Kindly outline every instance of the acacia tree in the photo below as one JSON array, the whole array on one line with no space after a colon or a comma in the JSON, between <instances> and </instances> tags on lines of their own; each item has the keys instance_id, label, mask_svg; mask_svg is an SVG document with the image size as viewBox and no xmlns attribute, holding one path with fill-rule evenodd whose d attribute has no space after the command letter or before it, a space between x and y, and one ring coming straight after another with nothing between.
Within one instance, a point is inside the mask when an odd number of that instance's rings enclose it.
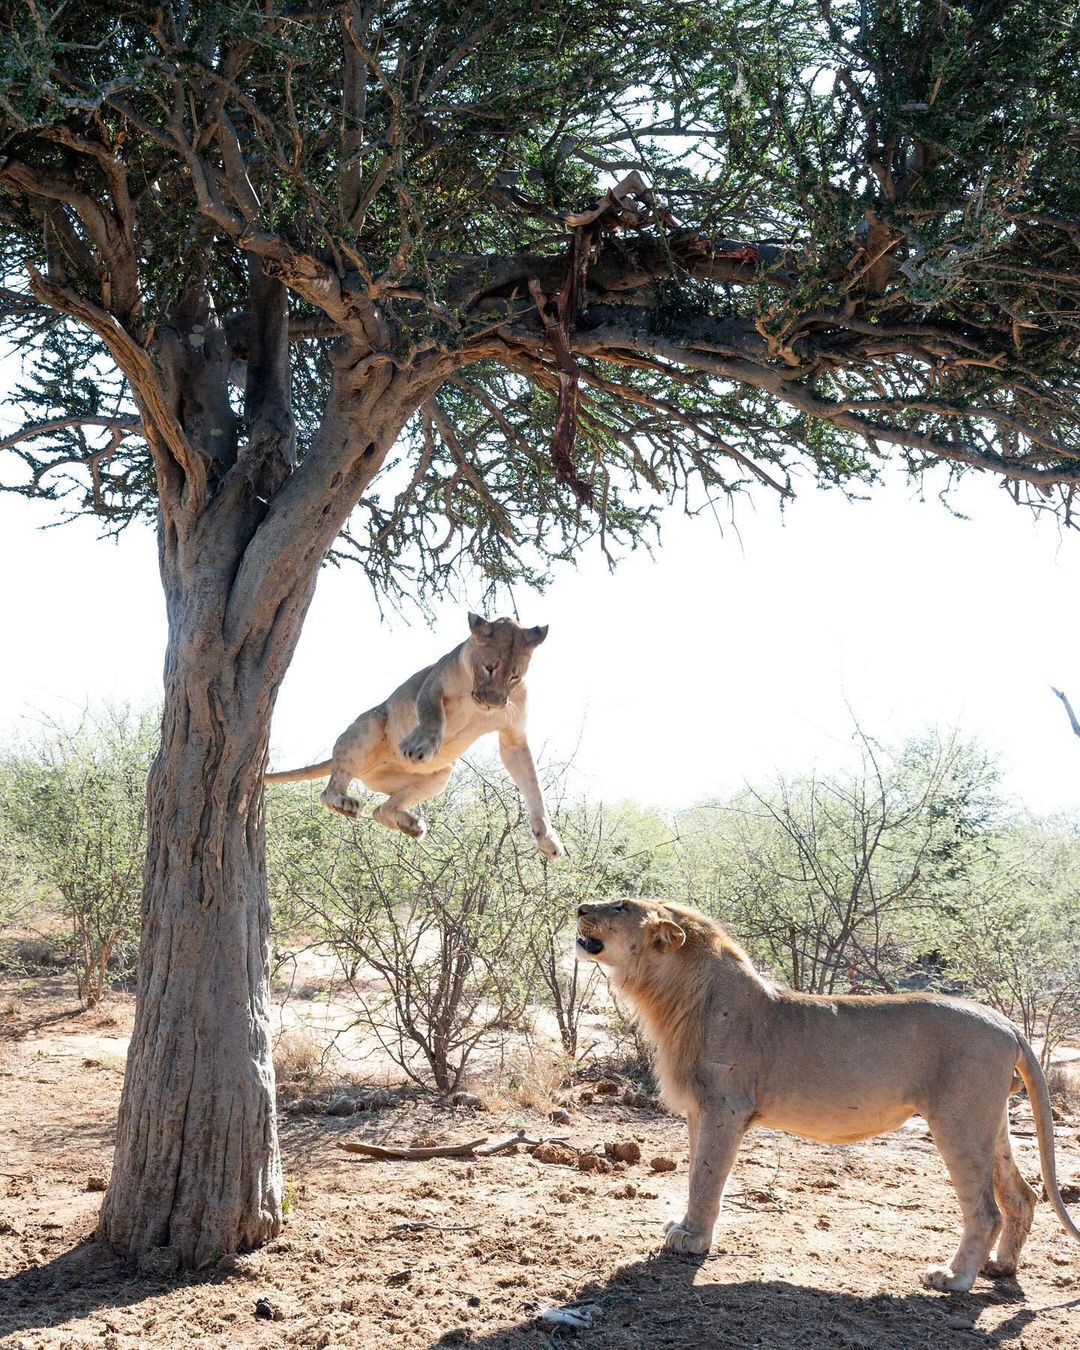
<instances>
[{"instance_id":1,"label":"acacia tree","mask_svg":"<svg viewBox=\"0 0 1080 1350\"><path fill-rule=\"evenodd\" d=\"M726 7L664 0L288 0L10 0L0 8L0 188L4 331L29 354L17 399L25 421L9 434L7 487L99 513L116 529L141 514L156 517L169 626L161 747L151 774L137 1014L100 1237L132 1254L167 1245L185 1265L271 1237L281 1220L268 1031L262 779L271 714L324 558L355 556L377 586L423 597L471 564L493 583L534 582L592 538L610 552L634 542L672 495L698 501L753 485L787 494L800 464L830 483L863 484L892 450L913 471L983 469L1069 520L1080 467L1074 356L1078 304L1075 41L1066 16L1046 1L738 0Z\"/></svg>"}]
</instances>

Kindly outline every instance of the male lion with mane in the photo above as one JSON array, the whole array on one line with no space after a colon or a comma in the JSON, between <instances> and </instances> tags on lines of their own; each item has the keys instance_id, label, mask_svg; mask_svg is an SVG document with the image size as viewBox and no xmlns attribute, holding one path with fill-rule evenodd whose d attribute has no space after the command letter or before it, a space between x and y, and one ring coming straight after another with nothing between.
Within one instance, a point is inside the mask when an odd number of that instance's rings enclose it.
<instances>
[{"instance_id":1,"label":"male lion with mane","mask_svg":"<svg viewBox=\"0 0 1080 1350\"><path fill-rule=\"evenodd\" d=\"M1007 1018L988 1008L940 994L823 997L781 990L759 975L742 949L711 919L683 905L636 899L579 906L578 951L606 967L616 988L630 999L656 1049L657 1069L665 1102L688 1117L690 1149L689 1199L685 1217L666 1226L666 1247L699 1254L709 1249L724 1188L744 1133L753 1124L784 1130L822 1143L850 1143L895 1129L915 1113L924 1117L948 1170L963 1212L964 1232L951 1265L929 1267L922 1279L930 1289L961 1292L970 1289L980 1271L992 1277L1012 1275L1033 1220L1036 1197L1012 1159L1007 1110L1007 1096L1023 1082L1032 1104L1045 1189L1064 1228L1080 1241L1057 1187L1050 1097L1042 1071L1028 1042Z\"/></svg>"}]
</instances>

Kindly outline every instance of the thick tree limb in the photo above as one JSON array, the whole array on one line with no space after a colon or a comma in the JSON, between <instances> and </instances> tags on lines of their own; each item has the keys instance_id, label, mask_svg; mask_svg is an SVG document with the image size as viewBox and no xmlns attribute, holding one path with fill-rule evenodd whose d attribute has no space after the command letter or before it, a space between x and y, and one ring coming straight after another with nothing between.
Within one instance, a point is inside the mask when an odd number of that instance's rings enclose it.
<instances>
[{"instance_id":1,"label":"thick tree limb","mask_svg":"<svg viewBox=\"0 0 1080 1350\"><path fill-rule=\"evenodd\" d=\"M1080 483L1080 457L1073 459L1063 446L1064 463L1052 465L1032 463L1029 456L1013 457L966 442L946 440L896 424L873 421L848 410L844 402L822 399L789 371L721 352L741 344L719 336L711 342L701 334L703 320L691 319L685 339L652 333L648 311L628 310L622 323L605 313L610 320L595 327L577 327L571 334L575 352L618 362L624 358L633 361L644 352L684 367L700 370L736 384L743 383L766 392L799 411L857 435L870 443L892 444L956 464L987 470L1007 479L1043 486ZM541 333L516 326L500 330L506 341L536 347L544 341ZM893 405L900 414L905 402L899 397ZM590 322L588 310L582 320ZM677 323L669 326L677 333Z\"/></svg>"}]
</instances>

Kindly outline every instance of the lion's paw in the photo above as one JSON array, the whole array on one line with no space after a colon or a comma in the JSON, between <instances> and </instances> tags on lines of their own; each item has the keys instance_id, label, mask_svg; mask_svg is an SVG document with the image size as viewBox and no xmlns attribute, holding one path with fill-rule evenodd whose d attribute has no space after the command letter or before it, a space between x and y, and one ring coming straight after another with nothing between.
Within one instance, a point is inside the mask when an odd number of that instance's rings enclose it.
<instances>
[{"instance_id":1,"label":"lion's paw","mask_svg":"<svg viewBox=\"0 0 1080 1350\"><path fill-rule=\"evenodd\" d=\"M427 832L427 828L425 822L410 813L403 813L399 818L397 828L408 836L418 840L423 838Z\"/></svg>"},{"instance_id":2,"label":"lion's paw","mask_svg":"<svg viewBox=\"0 0 1080 1350\"><path fill-rule=\"evenodd\" d=\"M425 731L418 727L402 740L399 747L401 754L407 759L416 763L426 763L433 759L441 743L441 738L436 734Z\"/></svg>"},{"instance_id":3,"label":"lion's paw","mask_svg":"<svg viewBox=\"0 0 1080 1350\"><path fill-rule=\"evenodd\" d=\"M988 1259L981 1270L983 1276L993 1279L1012 1278L1016 1273L1016 1266L1003 1263L995 1259Z\"/></svg>"},{"instance_id":4,"label":"lion's paw","mask_svg":"<svg viewBox=\"0 0 1080 1350\"><path fill-rule=\"evenodd\" d=\"M686 1219L670 1222L666 1225L664 1247L669 1250L697 1254L702 1254L708 1251L711 1244L711 1233L701 1233L688 1226Z\"/></svg>"},{"instance_id":5,"label":"lion's paw","mask_svg":"<svg viewBox=\"0 0 1080 1350\"><path fill-rule=\"evenodd\" d=\"M352 818L357 817L360 813L360 803L356 799L336 793L331 793L325 789L320 795L320 800L328 809Z\"/></svg>"},{"instance_id":6,"label":"lion's paw","mask_svg":"<svg viewBox=\"0 0 1080 1350\"><path fill-rule=\"evenodd\" d=\"M549 858L555 859L563 856L565 851L560 838L555 830L549 827L544 831L533 831L539 851Z\"/></svg>"},{"instance_id":7,"label":"lion's paw","mask_svg":"<svg viewBox=\"0 0 1080 1350\"><path fill-rule=\"evenodd\" d=\"M942 1292L965 1292L972 1287L973 1280L965 1280L955 1275L949 1267L941 1266L932 1266L923 1271L922 1282L925 1287Z\"/></svg>"}]
</instances>

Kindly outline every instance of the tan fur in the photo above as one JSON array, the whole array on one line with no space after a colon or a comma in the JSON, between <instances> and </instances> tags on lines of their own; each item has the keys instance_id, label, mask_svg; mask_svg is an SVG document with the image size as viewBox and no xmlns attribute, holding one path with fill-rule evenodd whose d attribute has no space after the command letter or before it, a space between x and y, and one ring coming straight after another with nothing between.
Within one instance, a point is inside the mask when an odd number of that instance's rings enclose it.
<instances>
[{"instance_id":1,"label":"tan fur","mask_svg":"<svg viewBox=\"0 0 1080 1350\"><path fill-rule=\"evenodd\" d=\"M483 734L498 732L501 759L524 797L539 851L552 858L562 855L562 844L549 821L526 735L527 698L524 679L533 651L546 637L547 627L522 628L508 617L491 622L470 613L470 637L431 666L416 672L383 702L359 716L335 743L332 759L300 769L266 774L266 782L303 781L331 774L320 800L330 809L349 816L359 815L359 801L347 795L352 778L359 779L368 789L389 794L371 813L378 823L420 839L426 831L423 821L405 808L433 797L445 784L456 760Z\"/></svg>"},{"instance_id":2,"label":"tan fur","mask_svg":"<svg viewBox=\"0 0 1080 1350\"><path fill-rule=\"evenodd\" d=\"M923 1282L936 1290L967 1291L980 1271L990 1275L1012 1274L1032 1222L1036 1198L1012 1159L1006 1102L1017 1073L1027 1088L1035 1118L1043 1178L1054 1209L1070 1235L1080 1238L1057 1189L1050 1099L1038 1061L1020 1031L1002 1015L976 1004L936 994L818 997L779 990L758 974L747 957L718 924L686 906L647 900L627 900L580 907L578 950L608 968L614 986L632 1002L656 1048L658 1071L665 1100L689 1118L690 1182L687 1215L667 1228L667 1247L697 1253L708 1250L727 1178L745 1130L755 1124L785 1130L822 1143L848 1143L894 1129L915 1113L924 1117L946 1164L964 1214L964 1234L952 1263L927 1269Z\"/></svg>"}]
</instances>

